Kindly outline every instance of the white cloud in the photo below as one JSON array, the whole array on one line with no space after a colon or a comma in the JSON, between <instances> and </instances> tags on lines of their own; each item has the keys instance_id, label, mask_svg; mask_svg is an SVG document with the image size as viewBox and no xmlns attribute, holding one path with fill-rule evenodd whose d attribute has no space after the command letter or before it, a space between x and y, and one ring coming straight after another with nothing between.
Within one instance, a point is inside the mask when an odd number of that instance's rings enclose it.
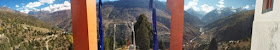
<instances>
[{"instance_id":1,"label":"white cloud","mask_svg":"<svg viewBox=\"0 0 280 50\"><path fill-rule=\"evenodd\" d=\"M251 7L248 5L244 6L246 7L242 7L248 9Z\"/></svg>"},{"instance_id":2,"label":"white cloud","mask_svg":"<svg viewBox=\"0 0 280 50\"><path fill-rule=\"evenodd\" d=\"M39 2L44 3L52 4L55 0L39 0Z\"/></svg>"},{"instance_id":3,"label":"white cloud","mask_svg":"<svg viewBox=\"0 0 280 50\"><path fill-rule=\"evenodd\" d=\"M168 0L159 0L157 1L165 2Z\"/></svg>"},{"instance_id":4,"label":"white cloud","mask_svg":"<svg viewBox=\"0 0 280 50\"><path fill-rule=\"evenodd\" d=\"M21 11L19 12L27 13L31 11L39 11L39 9L33 8L29 8L24 6L20 8L17 8L17 10Z\"/></svg>"},{"instance_id":5,"label":"white cloud","mask_svg":"<svg viewBox=\"0 0 280 50\"><path fill-rule=\"evenodd\" d=\"M24 6L20 6L22 7L15 9L18 10L21 12L28 13L31 11L42 11L40 10L44 11L48 11L53 12L63 10L67 10L71 9L71 5L69 1L64 1L64 3L58 4L51 4L56 0L40 0L36 2L30 2ZM39 7L45 4L46 3L50 4L49 6L42 8L38 9L35 7ZM20 3L23 5L24 5L24 3ZM17 4L16 7L18 6L19 7Z\"/></svg>"},{"instance_id":6,"label":"white cloud","mask_svg":"<svg viewBox=\"0 0 280 50\"><path fill-rule=\"evenodd\" d=\"M218 3L220 4L216 5L216 6L220 8L225 7L224 4L224 0L220 0Z\"/></svg>"},{"instance_id":7,"label":"white cloud","mask_svg":"<svg viewBox=\"0 0 280 50\"><path fill-rule=\"evenodd\" d=\"M192 9L196 11L200 11L200 10L197 6L193 6Z\"/></svg>"},{"instance_id":8,"label":"white cloud","mask_svg":"<svg viewBox=\"0 0 280 50\"><path fill-rule=\"evenodd\" d=\"M51 4L54 3L55 0L39 0L35 2L29 2L29 3L27 3L26 5L24 3L21 3L21 5L25 5L25 6L22 6L19 8L16 9L16 10L19 10L21 12L27 13L31 11L39 11L39 10L42 10L43 8L42 9L37 9L36 7L39 7L45 4L46 2L47 4ZM54 4L54 5L50 5L51 7L50 8L52 8L52 7L59 7L59 5L70 5L70 3L68 1L67 2L64 2L64 4ZM70 9L70 6L61 6L62 8L59 8L60 11L61 9ZM16 5L16 7L19 7L19 5ZM47 9L46 7L45 9ZM58 5L58 6L57 6ZM48 6L49 7L49 6ZM49 9L50 10L50 9Z\"/></svg>"},{"instance_id":9,"label":"white cloud","mask_svg":"<svg viewBox=\"0 0 280 50\"><path fill-rule=\"evenodd\" d=\"M3 7L6 7L6 5L3 5Z\"/></svg>"},{"instance_id":10,"label":"white cloud","mask_svg":"<svg viewBox=\"0 0 280 50\"><path fill-rule=\"evenodd\" d=\"M215 9L214 8L213 6L206 5L208 4L203 4L202 6L201 4L202 10L203 11L207 13Z\"/></svg>"},{"instance_id":11,"label":"white cloud","mask_svg":"<svg viewBox=\"0 0 280 50\"><path fill-rule=\"evenodd\" d=\"M184 9L185 11L189 9L190 8L186 6L188 5L184 5Z\"/></svg>"},{"instance_id":12,"label":"white cloud","mask_svg":"<svg viewBox=\"0 0 280 50\"><path fill-rule=\"evenodd\" d=\"M231 6L231 10L232 12L236 12L236 10L234 9L237 9L233 7L235 6Z\"/></svg>"},{"instance_id":13,"label":"white cloud","mask_svg":"<svg viewBox=\"0 0 280 50\"><path fill-rule=\"evenodd\" d=\"M15 7L19 7L19 5L15 5Z\"/></svg>"},{"instance_id":14,"label":"white cloud","mask_svg":"<svg viewBox=\"0 0 280 50\"><path fill-rule=\"evenodd\" d=\"M44 4L40 2L31 2L27 4L26 7L31 8L38 7Z\"/></svg>"},{"instance_id":15,"label":"white cloud","mask_svg":"<svg viewBox=\"0 0 280 50\"><path fill-rule=\"evenodd\" d=\"M220 0L219 2L220 4L224 4L224 0Z\"/></svg>"},{"instance_id":16,"label":"white cloud","mask_svg":"<svg viewBox=\"0 0 280 50\"><path fill-rule=\"evenodd\" d=\"M25 7L31 8L40 7L42 5L44 5L44 3L52 4L55 0L39 0L39 2L29 2ZM21 4L23 4L22 2Z\"/></svg>"},{"instance_id":17,"label":"white cloud","mask_svg":"<svg viewBox=\"0 0 280 50\"><path fill-rule=\"evenodd\" d=\"M32 10L26 9L25 10L21 10L20 12L27 13L31 11Z\"/></svg>"},{"instance_id":18,"label":"white cloud","mask_svg":"<svg viewBox=\"0 0 280 50\"><path fill-rule=\"evenodd\" d=\"M192 8L196 11L200 10L199 9L196 5L197 5L199 1L197 0L193 0L187 3L189 4L185 5L184 4L184 9L185 11L191 8Z\"/></svg>"},{"instance_id":19,"label":"white cloud","mask_svg":"<svg viewBox=\"0 0 280 50\"><path fill-rule=\"evenodd\" d=\"M67 10L71 9L71 5L70 2L66 1L62 4L56 4L45 7L40 10L53 12L63 10Z\"/></svg>"},{"instance_id":20,"label":"white cloud","mask_svg":"<svg viewBox=\"0 0 280 50\"><path fill-rule=\"evenodd\" d=\"M26 5L23 3L21 3L21 5Z\"/></svg>"},{"instance_id":21,"label":"white cloud","mask_svg":"<svg viewBox=\"0 0 280 50\"><path fill-rule=\"evenodd\" d=\"M27 13L31 11L37 11L39 10L35 7L39 7L44 4L40 2L30 2L24 6L19 7L19 5L16 5L17 9L15 9L21 12L26 13ZM24 5L24 3L21 3L21 5ZM18 7L17 8L17 6L18 6Z\"/></svg>"}]
</instances>

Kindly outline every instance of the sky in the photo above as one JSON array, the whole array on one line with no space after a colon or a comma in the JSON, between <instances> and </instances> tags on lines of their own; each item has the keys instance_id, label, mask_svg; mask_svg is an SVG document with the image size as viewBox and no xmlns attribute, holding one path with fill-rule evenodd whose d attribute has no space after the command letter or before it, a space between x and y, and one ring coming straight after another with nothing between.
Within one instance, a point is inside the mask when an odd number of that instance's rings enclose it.
<instances>
[{"instance_id":1,"label":"sky","mask_svg":"<svg viewBox=\"0 0 280 50\"><path fill-rule=\"evenodd\" d=\"M0 6L3 7L8 7L14 10L16 10L22 12L27 13L33 10L37 11L40 10L50 11L53 12L61 10L70 9L71 9L71 7L70 0L0 0ZM241 8L245 8L251 10L249 9L254 9L256 0L185 0L184 9L187 10L191 8L192 8L196 11L210 12L212 10L219 8L228 7ZM103 2L110 1L119 1L117 0L103 0ZM157 1L166 2L166 0L165 0L159 0ZM99 1L97 0L96 0L97 2Z\"/></svg>"},{"instance_id":2,"label":"sky","mask_svg":"<svg viewBox=\"0 0 280 50\"><path fill-rule=\"evenodd\" d=\"M206 13L211 11L212 10L225 7L241 8L245 8L249 10L254 9L255 9L255 4L256 0L185 0L185 3L184 10L188 10L188 9L192 8L196 11L201 11L206 12Z\"/></svg>"},{"instance_id":3,"label":"sky","mask_svg":"<svg viewBox=\"0 0 280 50\"><path fill-rule=\"evenodd\" d=\"M256 0L185 0L184 9L184 10L188 10L188 9L192 8L196 11L201 11L207 13L215 9L226 7L241 8L245 8L249 10L253 9L255 8L255 4ZM103 0L103 2L110 1L118 1L116 0ZM157 1L166 2L166 0L165 0L159 0Z\"/></svg>"},{"instance_id":4,"label":"sky","mask_svg":"<svg viewBox=\"0 0 280 50\"><path fill-rule=\"evenodd\" d=\"M70 0L0 0L0 7L8 7L14 10L16 10L22 12L27 13L31 11L39 11L41 10L53 12L61 10L64 10L71 9L71 7Z\"/></svg>"}]
</instances>

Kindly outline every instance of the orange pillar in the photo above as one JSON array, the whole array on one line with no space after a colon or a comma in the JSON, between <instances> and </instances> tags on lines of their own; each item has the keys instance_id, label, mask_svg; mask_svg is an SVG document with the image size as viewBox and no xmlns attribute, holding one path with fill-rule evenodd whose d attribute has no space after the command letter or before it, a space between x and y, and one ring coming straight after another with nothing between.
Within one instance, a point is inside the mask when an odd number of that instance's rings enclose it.
<instances>
[{"instance_id":1,"label":"orange pillar","mask_svg":"<svg viewBox=\"0 0 280 50\"><path fill-rule=\"evenodd\" d=\"M98 45L97 40L97 25L96 21L97 23L96 14L96 1L94 0L71 0L71 4L72 20L72 26L74 41L74 50L97 50Z\"/></svg>"},{"instance_id":2,"label":"orange pillar","mask_svg":"<svg viewBox=\"0 0 280 50\"><path fill-rule=\"evenodd\" d=\"M170 9L171 13L171 27L170 42L170 50L182 50L183 39L183 35L184 19L184 0L167 0L167 7L169 11Z\"/></svg>"}]
</instances>

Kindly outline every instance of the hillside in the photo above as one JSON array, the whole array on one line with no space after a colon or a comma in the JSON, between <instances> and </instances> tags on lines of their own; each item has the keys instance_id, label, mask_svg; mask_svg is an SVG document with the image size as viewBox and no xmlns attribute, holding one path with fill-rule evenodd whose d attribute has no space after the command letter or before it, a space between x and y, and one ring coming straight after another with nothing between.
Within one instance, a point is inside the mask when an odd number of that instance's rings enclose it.
<instances>
[{"instance_id":1,"label":"hillside","mask_svg":"<svg viewBox=\"0 0 280 50\"><path fill-rule=\"evenodd\" d=\"M49 25L49 24L37 19L32 16L26 16L18 14L11 13L6 11L0 11L1 15L0 13L1 17L0 18L4 21L11 23L24 24L36 26L38 27L47 28L51 29L53 27Z\"/></svg>"},{"instance_id":2,"label":"hillside","mask_svg":"<svg viewBox=\"0 0 280 50\"><path fill-rule=\"evenodd\" d=\"M252 26L254 14L254 10L251 10L249 11L238 13L228 16L228 18L225 18L217 21L213 23L209 24L204 27L206 30L210 30L207 32L212 33L218 38L218 40L224 41L235 40L239 40L243 38L251 37Z\"/></svg>"},{"instance_id":3,"label":"hillside","mask_svg":"<svg viewBox=\"0 0 280 50\"><path fill-rule=\"evenodd\" d=\"M204 27L203 28L202 34L196 38L194 42L190 44L196 44L191 46L195 46L194 48L198 49L199 48L203 49L207 49L208 46L211 47L214 46L209 43L213 39L211 38L215 38L218 44L218 49L221 50L234 49L241 50L250 49L251 36L252 26L254 14L254 10L248 10L250 11L239 12L241 13L236 13L225 18L223 18L207 25ZM210 46L208 45L210 44Z\"/></svg>"},{"instance_id":4,"label":"hillside","mask_svg":"<svg viewBox=\"0 0 280 50\"><path fill-rule=\"evenodd\" d=\"M106 35L104 36L113 36L113 31L115 30L110 28L114 28L114 25L116 25L116 35L119 40L123 40L125 37L126 36L131 35L132 30L133 31L131 27L134 25L138 18L140 14L145 14L149 23L152 24L151 15L152 15L151 11L146 7L148 7L148 3L147 5L143 4L136 4L138 3L146 3L146 1L138 0L132 1L126 0L128 1L123 1L107 2L103 3L102 16L103 17L104 31ZM169 33L170 21L170 15L164 11L157 9L158 28L159 35L164 35ZM133 4L129 4L127 3L135 3ZM124 5L122 4L128 4L128 5ZM140 1L138 2L136 3L136 1ZM121 3L124 2L126 3ZM132 6L127 6L130 5ZM124 6L121 6L122 5Z\"/></svg>"},{"instance_id":5,"label":"hillside","mask_svg":"<svg viewBox=\"0 0 280 50\"><path fill-rule=\"evenodd\" d=\"M185 11L184 16L184 22L185 22L192 25L193 26L195 26L197 28L203 27L201 26L205 23L204 22L200 20L200 19L192 14L190 14L190 13Z\"/></svg>"},{"instance_id":6,"label":"hillside","mask_svg":"<svg viewBox=\"0 0 280 50\"><path fill-rule=\"evenodd\" d=\"M192 8L188 9L186 12L190 13L190 14L195 16L200 19L204 17L205 14L206 16L206 12L198 11L196 11Z\"/></svg>"},{"instance_id":7,"label":"hillside","mask_svg":"<svg viewBox=\"0 0 280 50\"><path fill-rule=\"evenodd\" d=\"M72 35L70 34L63 34L63 31L62 31L56 27L52 26L51 25L40 20L32 16L28 15L21 15L24 13L17 13L6 11L0 11L0 50L20 50L18 49L25 50L44 50L48 49L55 50L67 50L72 48Z\"/></svg>"},{"instance_id":8,"label":"hillside","mask_svg":"<svg viewBox=\"0 0 280 50\"><path fill-rule=\"evenodd\" d=\"M35 17L36 18L48 23L49 23L53 26L58 27L61 29L62 29L67 32L72 32L72 27L71 29L72 25L71 23L72 21L71 14L71 10L62 10L60 11L53 12L45 11L32 11L27 14L29 14Z\"/></svg>"},{"instance_id":9,"label":"hillside","mask_svg":"<svg viewBox=\"0 0 280 50\"><path fill-rule=\"evenodd\" d=\"M184 26L184 32L183 37L184 41L183 39L184 44L187 43L188 43L196 37L201 34L199 31L199 30L201 26L199 26L203 24L202 20L201 22L200 19L198 17L194 16L191 14L185 11L184 16L184 23L185 21Z\"/></svg>"},{"instance_id":10,"label":"hillside","mask_svg":"<svg viewBox=\"0 0 280 50\"><path fill-rule=\"evenodd\" d=\"M10 12L11 13L18 14L26 16L28 16L28 14L19 12L20 11L15 11L13 10L8 7L0 7L0 11Z\"/></svg>"},{"instance_id":11,"label":"hillside","mask_svg":"<svg viewBox=\"0 0 280 50\"><path fill-rule=\"evenodd\" d=\"M102 8L103 25L104 29L105 37L114 37L114 33L116 35L115 37L117 42L120 43L121 43L121 41L125 40L126 36L130 36L133 31L131 27L133 27L133 26L137 20L140 14L145 14L149 23L152 25L152 14L148 4L149 2L149 0L119 0L121 1L108 2L104 2ZM166 48L169 48L169 43L170 37L169 39L170 33L170 26L171 16L169 12L167 11L166 10L166 3L164 2L155 1L154 4L156 8L157 12L157 19L158 37L159 39L163 40L166 46ZM202 21L200 21L200 19L194 16L187 14L188 15L184 16L186 20L185 19L184 36L184 41L189 41L193 38L198 35L199 28ZM114 27L115 26L117 27Z\"/></svg>"}]
</instances>

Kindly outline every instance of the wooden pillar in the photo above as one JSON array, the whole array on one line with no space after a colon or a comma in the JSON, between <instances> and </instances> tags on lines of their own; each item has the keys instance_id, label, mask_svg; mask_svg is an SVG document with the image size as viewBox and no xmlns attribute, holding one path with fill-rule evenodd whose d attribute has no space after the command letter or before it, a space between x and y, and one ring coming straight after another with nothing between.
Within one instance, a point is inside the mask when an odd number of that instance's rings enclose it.
<instances>
[{"instance_id":1,"label":"wooden pillar","mask_svg":"<svg viewBox=\"0 0 280 50\"><path fill-rule=\"evenodd\" d=\"M171 13L171 27L170 31L171 29L170 40L170 50L182 50L183 48L182 49L183 39L183 35L184 19L184 0L167 0L167 7L169 11L170 9Z\"/></svg>"},{"instance_id":2,"label":"wooden pillar","mask_svg":"<svg viewBox=\"0 0 280 50\"><path fill-rule=\"evenodd\" d=\"M71 4L72 20L72 26L74 41L74 50L97 50L98 45L97 40L97 25L96 21L97 23L96 14L96 1L94 0L71 0Z\"/></svg>"}]
</instances>

